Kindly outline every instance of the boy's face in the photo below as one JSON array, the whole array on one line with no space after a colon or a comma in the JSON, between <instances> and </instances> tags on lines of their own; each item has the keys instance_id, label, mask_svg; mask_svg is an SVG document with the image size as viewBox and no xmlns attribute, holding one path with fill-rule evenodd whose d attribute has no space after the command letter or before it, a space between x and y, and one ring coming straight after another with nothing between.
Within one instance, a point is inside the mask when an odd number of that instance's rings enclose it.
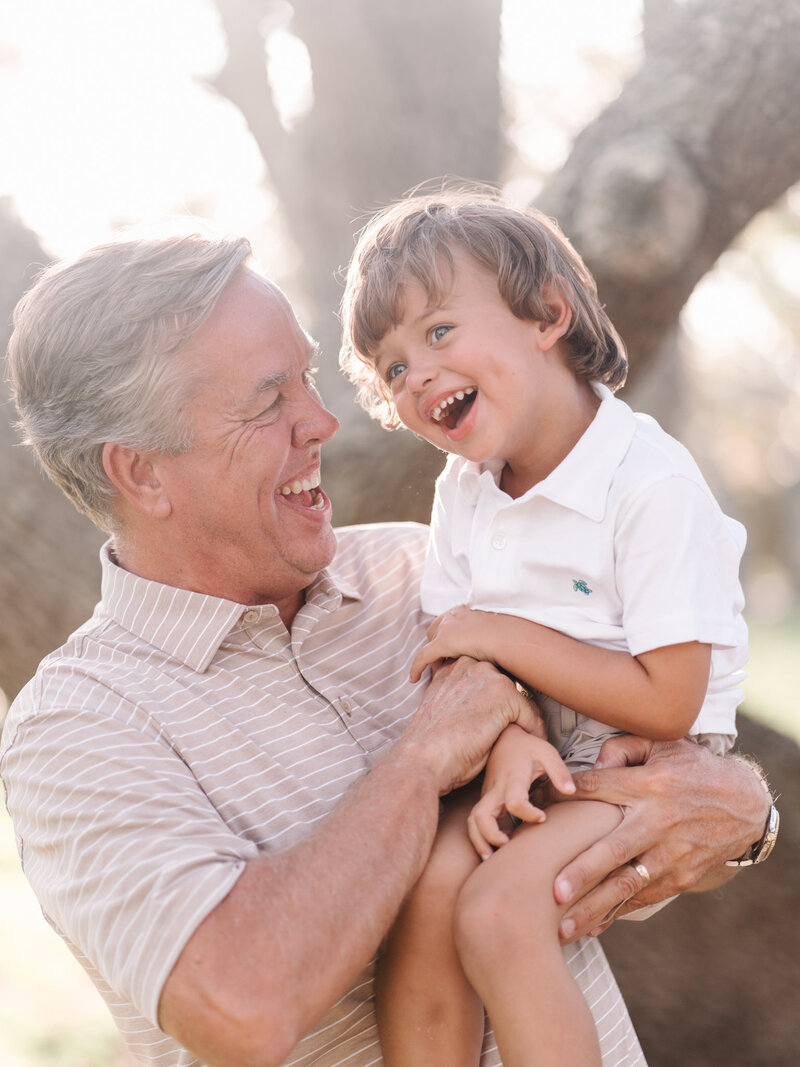
<instances>
[{"instance_id":1,"label":"boy's face","mask_svg":"<svg viewBox=\"0 0 800 1067\"><path fill-rule=\"evenodd\" d=\"M565 433L586 405L588 384L578 381L566 366L558 342L569 327L569 309L558 292L552 295L557 322L547 323L516 318L500 294L495 276L459 247L454 247L452 284L439 306L433 306L421 285L413 280L403 285L403 319L384 336L376 352L376 370L391 389L399 418L408 428L440 448L477 462L502 459L513 470L537 469L563 447Z\"/></svg>"}]
</instances>

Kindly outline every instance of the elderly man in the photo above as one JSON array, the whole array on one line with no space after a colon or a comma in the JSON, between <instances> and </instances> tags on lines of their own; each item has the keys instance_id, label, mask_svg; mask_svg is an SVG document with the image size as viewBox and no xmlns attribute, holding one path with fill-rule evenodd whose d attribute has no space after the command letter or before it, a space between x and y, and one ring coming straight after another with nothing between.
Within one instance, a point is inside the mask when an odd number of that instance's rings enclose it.
<instances>
[{"instance_id":1,"label":"elderly man","mask_svg":"<svg viewBox=\"0 0 800 1067\"><path fill-rule=\"evenodd\" d=\"M152 1065L379 1064L370 961L426 860L438 822L439 797L476 776L496 735L512 720L538 730L534 711L492 666L461 660L440 673L424 694L408 682L408 663L426 628L417 593L426 531L410 524L331 530L331 506L320 484L320 448L338 429L312 385L314 348L281 292L249 266L246 240L196 235L111 244L47 271L17 309L8 359L22 426L47 471L82 511L112 535L102 554L102 599L91 619L45 661L11 709L2 742L2 773L24 868L48 919L96 982L135 1056ZM562 872L554 891L568 909L562 927L568 957L598 1021L606 1065L642 1063L641 1054L597 942L584 937L617 908L654 903L681 889L720 882L725 860L769 848L769 800L750 766L686 743L651 745L630 740L606 757L619 767L587 775L578 792L625 805L623 824ZM481 1065L500 1063L488 1031Z\"/></svg>"}]
</instances>

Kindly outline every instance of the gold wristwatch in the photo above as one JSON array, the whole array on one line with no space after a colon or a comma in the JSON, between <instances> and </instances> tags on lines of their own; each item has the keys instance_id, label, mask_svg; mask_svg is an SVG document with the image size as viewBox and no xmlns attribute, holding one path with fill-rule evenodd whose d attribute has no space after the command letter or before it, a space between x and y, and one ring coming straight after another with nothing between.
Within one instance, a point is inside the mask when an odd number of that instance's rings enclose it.
<instances>
[{"instance_id":1,"label":"gold wristwatch","mask_svg":"<svg viewBox=\"0 0 800 1067\"><path fill-rule=\"evenodd\" d=\"M778 835L780 819L778 811L773 802L769 788L761 773L756 772L770 800L770 807L764 831L760 839L750 846L740 858L726 861L726 866L739 867L749 866L764 862L768 857L773 849Z\"/></svg>"}]
</instances>

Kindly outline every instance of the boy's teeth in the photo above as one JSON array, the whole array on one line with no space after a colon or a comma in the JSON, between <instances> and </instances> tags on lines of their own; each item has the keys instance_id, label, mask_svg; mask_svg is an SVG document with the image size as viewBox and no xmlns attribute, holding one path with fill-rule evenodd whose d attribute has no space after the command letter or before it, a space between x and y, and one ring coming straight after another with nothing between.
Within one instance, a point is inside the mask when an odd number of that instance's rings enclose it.
<instances>
[{"instance_id":1,"label":"boy's teeth","mask_svg":"<svg viewBox=\"0 0 800 1067\"><path fill-rule=\"evenodd\" d=\"M466 397L471 395L476 391L474 387L470 387L464 390L460 390L444 399L435 407L431 413L431 417L438 422L444 417L449 407L457 400L462 400Z\"/></svg>"}]
</instances>

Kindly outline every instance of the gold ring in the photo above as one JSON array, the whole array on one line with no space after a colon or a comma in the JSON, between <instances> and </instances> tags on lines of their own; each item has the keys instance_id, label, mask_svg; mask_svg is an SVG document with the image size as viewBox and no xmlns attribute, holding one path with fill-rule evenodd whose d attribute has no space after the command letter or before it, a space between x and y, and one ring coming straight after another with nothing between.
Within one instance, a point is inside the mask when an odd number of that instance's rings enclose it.
<instances>
[{"instance_id":1,"label":"gold ring","mask_svg":"<svg viewBox=\"0 0 800 1067\"><path fill-rule=\"evenodd\" d=\"M643 883L642 889L646 888L651 882L651 876L646 866L641 862L639 861L631 864L642 879Z\"/></svg>"}]
</instances>

